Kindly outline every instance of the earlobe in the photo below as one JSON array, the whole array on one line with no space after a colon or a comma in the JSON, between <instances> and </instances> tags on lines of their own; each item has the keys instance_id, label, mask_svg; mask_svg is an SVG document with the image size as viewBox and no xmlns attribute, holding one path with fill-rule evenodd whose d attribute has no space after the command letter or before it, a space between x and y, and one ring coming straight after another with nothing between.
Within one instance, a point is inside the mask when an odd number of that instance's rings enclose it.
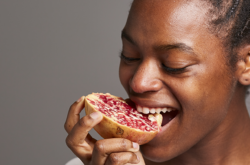
<instances>
[{"instance_id":1,"label":"earlobe","mask_svg":"<svg viewBox=\"0 0 250 165\"><path fill-rule=\"evenodd\" d=\"M242 85L246 85L246 86L250 85L250 52L249 50L244 52L244 49L242 52L243 58L242 60L238 62L238 68L240 73L239 77L239 81Z\"/></svg>"}]
</instances>

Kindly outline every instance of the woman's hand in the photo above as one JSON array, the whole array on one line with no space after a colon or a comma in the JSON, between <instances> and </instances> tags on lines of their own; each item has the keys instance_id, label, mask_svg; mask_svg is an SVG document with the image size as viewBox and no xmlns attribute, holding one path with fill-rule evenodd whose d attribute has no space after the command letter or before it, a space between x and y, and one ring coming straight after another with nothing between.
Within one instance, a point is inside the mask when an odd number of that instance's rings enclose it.
<instances>
[{"instance_id":1,"label":"woman's hand","mask_svg":"<svg viewBox=\"0 0 250 165\"><path fill-rule=\"evenodd\" d=\"M80 113L84 107L84 97L82 97L77 101L71 105L68 114L64 127L68 134L67 139L66 137L66 142L68 146L73 152L76 156L80 158L82 162L86 165L128 165L130 164L145 165L144 161L140 152L139 151L139 145L130 141L126 139L120 138L104 139L98 141L92 138L88 132L97 124L101 121L103 117L100 112L95 112L80 119Z\"/></svg>"}]
</instances>

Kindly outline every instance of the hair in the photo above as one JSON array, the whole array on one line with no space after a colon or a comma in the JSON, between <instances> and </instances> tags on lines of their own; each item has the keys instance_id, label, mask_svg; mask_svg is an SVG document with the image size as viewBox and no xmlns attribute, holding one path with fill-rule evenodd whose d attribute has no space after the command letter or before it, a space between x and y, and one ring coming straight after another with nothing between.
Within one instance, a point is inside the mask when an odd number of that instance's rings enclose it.
<instances>
[{"instance_id":1,"label":"hair","mask_svg":"<svg viewBox=\"0 0 250 165\"><path fill-rule=\"evenodd\" d=\"M250 44L250 0L204 0L209 3L213 6L211 7L209 13L209 18L211 18L209 24L209 28L214 34L223 39L224 46L227 53L227 62L233 72L236 68L236 63L240 60L242 60L237 52L238 48L243 47ZM250 85L246 91L246 96L250 95L249 89Z\"/></svg>"},{"instance_id":2,"label":"hair","mask_svg":"<svg viewBox=\"0 0 250 165\"><path fill-rule=\"evenodd\" d=\"M244 46L248 44L250 44L250 0L204 0L207 2L211 5L211 7L208 14L209 16L209 28L214 34L222 39L226 49L228 51L227 55L228 55L229 64L234 67L236 63L239 59L238 60L238 55L236 51L239 47Z\"/></svg>"}]
</instances>

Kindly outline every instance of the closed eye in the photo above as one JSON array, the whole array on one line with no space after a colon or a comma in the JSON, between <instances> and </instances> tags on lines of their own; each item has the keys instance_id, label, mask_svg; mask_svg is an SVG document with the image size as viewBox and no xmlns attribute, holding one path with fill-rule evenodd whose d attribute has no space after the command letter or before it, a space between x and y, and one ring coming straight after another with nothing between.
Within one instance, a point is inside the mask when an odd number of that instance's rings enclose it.
<instances>
[{"instance_id":1,"label":"closed eye","mask_svg":"<svg viewBox=\"0 0 250 165\"><path fill-rule=\"evenodd\" d=\"M167 72L171 74L180 74L185 72L187 67L188 67L188 66L181 68L172 68L168 67L163 64L162 65L163 69Z\"/></svg>"},{"instance_id":2,"label":"closed eye","mask_svg":"<svg viewBox=\"0 0 250 165\"><path fill-rule=\"evenodd\" d=\"M141 58L136 58L126 57L121 51L120 56L121 60L124 60L126 62L130 62L139 61L140 59Z\"/></svg>"}]
</instances>

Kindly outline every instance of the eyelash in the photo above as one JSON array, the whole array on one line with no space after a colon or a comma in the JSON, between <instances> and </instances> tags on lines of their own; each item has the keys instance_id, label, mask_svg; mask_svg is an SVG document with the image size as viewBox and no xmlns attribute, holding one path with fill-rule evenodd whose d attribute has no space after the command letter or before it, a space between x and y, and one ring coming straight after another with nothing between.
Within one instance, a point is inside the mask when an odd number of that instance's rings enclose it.
<instances>
[{"instance_id":1,"label":"eyelash","mask_svg":"<svg viewBox=\"0 0 250 165\"><path fill-rule=\"evenodd\" d=\"M163 69L167 72L171 74L180 74L184 72L186 71L184 70L188 67L187 66L182 68L170 68L166 66L163 64L162 65ZM122 54L121 52L119 57L123 60L128 63L131 62L137 61L141 59L139 58L130 58L123 55L123 52Z\"/></svg>"},{"instance_id":2,"label":"eyelash","mask_svg":"<svg viewBox=\"0 0 250 165\"><path fill-rule=\"evenodd\" d=\"M124 56L123 53L120 53L120 58L126 62L131 62L138 61L141 59L139 58L132 58Z\"/></svg>"},{"instance_id":3,"label":"eyelash","mask_svg":"<svg viewBox=\"0 0 250 165\"><path fill-rule=\"evenodd\" d=\"M182 68L170 68L166 66L163 64L162 65L163 69L169 73L172 74L180 74L184 72L186 71L184 70L188 67L187 66Z\"/></svg>"}]
</instances>

